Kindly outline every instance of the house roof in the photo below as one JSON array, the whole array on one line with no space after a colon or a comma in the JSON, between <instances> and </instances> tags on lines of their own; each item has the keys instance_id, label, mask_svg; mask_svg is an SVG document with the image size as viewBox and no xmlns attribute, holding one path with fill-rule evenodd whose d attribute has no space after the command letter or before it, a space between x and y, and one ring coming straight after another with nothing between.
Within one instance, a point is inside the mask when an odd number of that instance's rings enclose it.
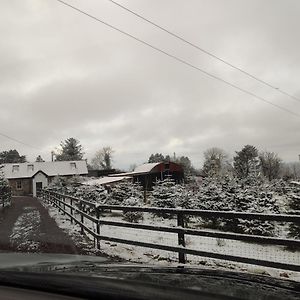
<instances>
[{"instance_id":1,"label":"house roof","mask_svg":"<svg viewBox=\"0 0 300 300\"><path fill-rule=\"evenodd\" d=\"M103 178L92 179L84 182L81 184L88 185L101 185L112 184L117 182L122 181L126 179L128 180L128 177L101 177Z\"/></svg>"},{"instance_id":2,"label":"house roof","mask_svg":"<svg viewBox=\"0 0 300 300\"><path fill-rule=\"evenodd\" d=\"M162 163L163 162L159 162L157 163L146 163L139 166L134 169L134 171L130 172L115 174L110 175L110 177L128 176L139 175L145 174L151 172L153 168L154 168Z\"/></svg>"},{"instance_id":3,"label":"house roof","mask_svg":"<svg viewBox=\"0 0 300 300\"><path fill-rule=\"evenodd\" d=\"M4 177L8 179L21 178L30 178L34 176L37 172L41 171L48 176L55 176L62 175L60 176L73 175L83 175L88 174L87 166L86 161L65 161L45 162L23 163L18 163L4 164L3 171ZM76 167L74 167L74 162ZM19 167L12 167L17 166Z\"/></svg>"},{"instance_id":4,"label":"house roof","mask_svg":"<svg viewBox=\"0 0 300 300\"><path fill-rule=\"evenodd\" d=\"M147 173L151 171L155 166L156 168L156 166L161 164L161 162L157 163L149 163L143 164L135 168L134 171L136 173Z\"/></svg>"}]
</instances>

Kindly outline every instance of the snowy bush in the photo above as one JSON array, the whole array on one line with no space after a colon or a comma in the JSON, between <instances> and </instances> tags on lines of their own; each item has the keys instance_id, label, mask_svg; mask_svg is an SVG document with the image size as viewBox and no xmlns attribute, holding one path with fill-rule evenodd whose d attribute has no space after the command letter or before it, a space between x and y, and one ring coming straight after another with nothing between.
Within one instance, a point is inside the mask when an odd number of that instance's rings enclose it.
<instances>
[{"instance_id":1,"label":"snowy bush","mask_svg":"<svg viewBox=\"0 0 300 300\"><path fill-rule=\"evenodd\" d=\"M292 194L289 198L289 204L291 210L292 208L294 214L300 215L300 195ZM300 222L293 222L295 223L291 223L289 227L289 236L295 238L300 239Z\"/></svg>"},{"instance_id":2,"label":"snowy bush","mask_svg":"<svg viewBox=\"0 0 300 300\"><path fill-rule=\"evenodd\" d=\"M125 221L133 223L138 223L138 221L143 219L143 212L135 211L128 211L124 210L123 213L124 213L123 218ZM131 198L125 199L122 203L122 205L127 206L141 206L141 199L133 197L129 197Z\"/></svg>"},{"instance_id":3,"label":"snowy bush","mask_svg":"<svg viewBox=\"0 0 300 300\"><path fill-rule=\"evenodd\" d=\"M124 201L132 197L135 198L143 200L143 195L142 188L139 184L135 183L127 182L122 182L112 186L111 191L106 200L105 204L110 205L122 205Z\"/></svg>"},{"instance_id":4,"label":"snowy bush","mask_svg":"<svg viewBox=\"0 0 300 300\"><path fill-rule=\"evenodd\" d=\"M177 190L176 185L174 180L168 178L162 181L157 181L153 188L153 190L150 197L150 202L152 206L162 208L175 208L177 193L176 195Z\"/></svg>"},{"instance_id":5,"label":"snowy bush","mask_svg":"<svg viewBox=\"0 0 300 300\"><path fill-rule=\"evenodd\" d=\"M106 199L105 204L109 205L132 206L141 206L143 202L143 193L142 188L139 184L135 183L127 182L122 182L117 184L111 188L111 192ZM143 219L143 212L132 212L124 210L123 213L123 218L125 221L137 223L139 220Z\"/></svg>"},{"instance_id":6,"label":"snowy bush","mask_svg":"<svg viewBox=\"0 0 300 300\"><path fill-rule=\"evenodd\" d=\"M176 202L179 203L177 202L181 199L182 193L182 186L180 185L176 185L174 180L168 178L166 179L161 181L157 181L153 188L153 190L151 194L150 199L151 206L159 208L175 208L176 206ZM170 218L173 216L171 214L161 213L156 213L155 215L168 218Z\"/></svg>"},{"instance_id":7,"label":"snowy bush","mask_svg":"<svg viewBox=\"0 0 300 300\"><path fill-rule=\"evenodd\" d=\"M81 185L77 187L73 187L74 191L73 195L77 198L85 200L91 202L99 204L104 204L107 198L107 191L101 186L100 186Z\"/></svg>"},{"instance_id":8,"label":"snowy bush","mask_svg":"<svg viewBox=\"0 0 300 300\"><path fill-rule=\"evenodd\" d=\"M263 185L261 181L254 178L241 180L226 178L222 180L206 179L204 180L196 195L199 210L200 209L206 210L247 212L264 213L279 213L280 209L272 192L268 191ZM275 232L275 226L273 222L267 222L256 220L251 221L238 219L210 218L201 218L202 226L217 229L241 233L267 235L273 235Z\"/></svg>"}]
</instances>

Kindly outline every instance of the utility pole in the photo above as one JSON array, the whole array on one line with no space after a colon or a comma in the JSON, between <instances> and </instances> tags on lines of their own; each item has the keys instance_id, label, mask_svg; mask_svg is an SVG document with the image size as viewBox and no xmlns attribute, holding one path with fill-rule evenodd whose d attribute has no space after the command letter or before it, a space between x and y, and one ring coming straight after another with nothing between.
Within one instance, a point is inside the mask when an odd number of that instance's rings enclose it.
<instances>
[{"instance_id":1,"label":"utility pole","mask_svg":"<svg viewBox=\"0 0 300 300\"><path fill-rule=\"evenodd\" d=\"M54 161L54 157L55 153L54 151L51 151L51 161L53 162Z\"/></svg>"}]
</instances>

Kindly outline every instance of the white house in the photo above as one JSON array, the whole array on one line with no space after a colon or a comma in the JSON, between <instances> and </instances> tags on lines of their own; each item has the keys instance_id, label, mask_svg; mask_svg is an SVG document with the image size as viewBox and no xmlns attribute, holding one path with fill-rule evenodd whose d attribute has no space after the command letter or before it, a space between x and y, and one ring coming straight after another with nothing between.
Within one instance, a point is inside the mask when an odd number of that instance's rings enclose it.
<instances>
[{"instance_id":1,"label":"white house","mask_svg":"<svg viewBox=\"0 0 300 300\"><path fill-rule=\"evenodd\" d=\"M86 161L82 160L83 161L65 161L45 162L23 163L18 163L4 164L4 167L2 169L4 173L4 177L7 178L12 189L12 194L16 196L29 195L36 196L36 191L49 185L55 176L62 176L71 177L75 175L79 175L83 176L88 174L87 165Z\"/></svg>"}]
</instances>

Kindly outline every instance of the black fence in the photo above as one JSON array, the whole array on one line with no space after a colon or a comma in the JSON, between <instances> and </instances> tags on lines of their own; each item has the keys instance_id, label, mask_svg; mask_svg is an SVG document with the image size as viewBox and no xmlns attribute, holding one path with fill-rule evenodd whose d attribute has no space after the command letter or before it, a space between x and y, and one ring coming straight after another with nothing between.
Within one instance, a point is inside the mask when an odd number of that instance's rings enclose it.
<instances>
[{"instance_id":1,"label":"black fence","mask_svg":"<svg viewBox=\"0 0 300 300\"><path fill-rule=\"evenodd\" d=\"M215 259L268 267L300 272L300 265L252 258L191 249L186 246L186 236L198 236L216 238L227 240L235 240L244 242L255 243L262 245L275 245L284 246L300 250L300 240L294 239L279 238L235 233L185 228L185 223L184 221L187 216L196 216L206 218L218 218L269 221L274 221L282 223L295 223L300 224L300 215L288 214L271 214L253 213L203 210L179 209L175 209L148 207L138 207L107 205L100 205L68 195L57 193L52 191L42 190L39 195L40 198L46 201L58 209L61 213L69 216L71 223L78 224L81 229L81 234L87 233L91 235L94 239L98 249L100 249L100 241L106 241L174 252L178 253L178 258L180 263L186 263L186 255L192 255ZM113 226L178 234L178 246L170 246L154 243L131 240L102 235L100 231L101 225L108 225ZM110 210L128 212L144 212L162 215L172 215L176 217L177 221L177 227L160 226L134 223L105 220L101 219L101 213L106 210ZM94 225L92 228L85 223L85 219L90 220Z\"/></svg>"}]
</instances>

